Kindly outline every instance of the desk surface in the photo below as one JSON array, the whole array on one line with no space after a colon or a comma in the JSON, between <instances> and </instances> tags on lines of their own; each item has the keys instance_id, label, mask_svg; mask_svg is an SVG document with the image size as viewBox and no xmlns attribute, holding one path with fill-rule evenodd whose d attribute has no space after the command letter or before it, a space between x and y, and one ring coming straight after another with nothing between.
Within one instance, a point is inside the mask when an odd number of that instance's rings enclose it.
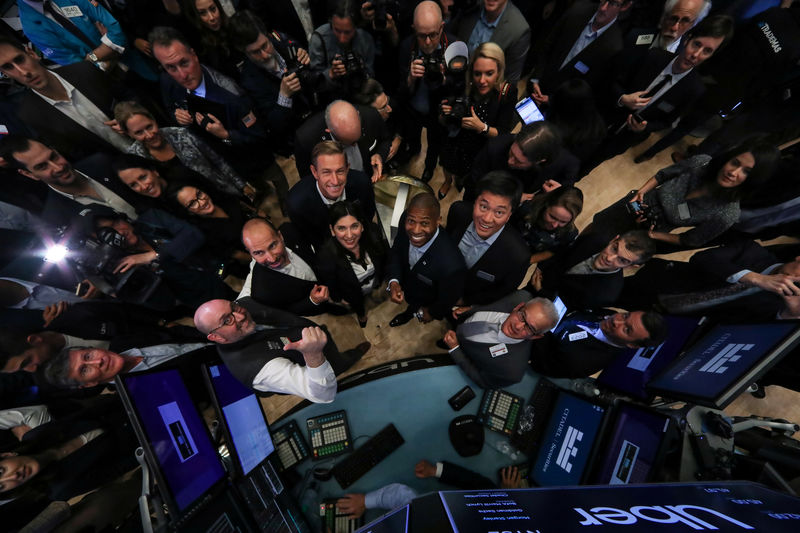
<instances>
[{"instance_id":1,"label":"desk surface","mask_svg":"<svg viewBox=\"0 0 800 533\"><path fill-rule=\"evenodd\" d=\"M413 488L419 495L432 491L453 489L433 478L420 480L414 476L414 466L419 460L426 459L433 463L443 460L453 462L496 480L498 469L511 463L511 459L494 448L493 444L508 437L485 428L485 444L480 454L470 457L460 457L450 443L448 429L450 421L457 416L468 414L476 415L484 390L467 379L456 365L450 365L405 372L374 380L339 392L333 404L313 404L293 413L276 424L276 428L293 419L305 433L307 418L345 409L356 448L389 423L393 423L406 442L346 490L342 489L335 479L320 483L319 492L320 499L370 491L390 483L403 483ZM466 385L471 385L477 396L456 413L446 401ZM527 402L539 378L528 372L522 382L504 389L518 395ZM346 456L341 456L315 461L308 459L296 468L302 477L311 467L330 467ZM517 463L524 461L522 455Z\"/></svg>"}]
</instances>

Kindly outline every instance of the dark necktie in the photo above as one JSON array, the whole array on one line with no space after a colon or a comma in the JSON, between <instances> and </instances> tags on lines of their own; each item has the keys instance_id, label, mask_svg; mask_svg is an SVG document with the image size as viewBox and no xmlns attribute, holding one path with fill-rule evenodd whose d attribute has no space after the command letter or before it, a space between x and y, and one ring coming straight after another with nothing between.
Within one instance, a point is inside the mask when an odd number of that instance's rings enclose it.
<instances>
[{"instance_id":1,"label":"dark necktie","mask_svg":"<svg viewBox=\"0 0 800 533\"><path fill-rule=\"evenodd\" d=\"M671 75L667 74L659 81L648 91L641 96L644 98L650 98L659 92L665 85L671 81Z\"/></svg>"},{"instance_id":2,"label":"dark necktie","mask_svg":"<svg viewBox=\"0 0 800 533\"><path fill-rule=\"evenodd\" d=\"M52 16L54 20L66 30L73 34L77 38L79 39L91 49L89 50L94 50L99 44L95 43L74 24L66 17L53 8L50 0L45 0L43 3L43 10Z\"/></svg>"}]
</instances>

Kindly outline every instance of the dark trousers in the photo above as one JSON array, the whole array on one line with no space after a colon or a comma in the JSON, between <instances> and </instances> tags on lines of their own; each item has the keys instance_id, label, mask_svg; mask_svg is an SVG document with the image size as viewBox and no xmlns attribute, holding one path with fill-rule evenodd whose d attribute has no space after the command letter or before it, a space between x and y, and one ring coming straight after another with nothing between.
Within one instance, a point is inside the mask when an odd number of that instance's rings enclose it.
<instances>
[{"instance_id":1,"label":"dark trousers","mask_svg":"<svg viewBox=\"0 0 800 533\"><path fill-rule=\"evenodd\" d=\"M443 132L441 126L438 122L438 115L436 109L430 110L427 115L421 114L407 103L402 107L405 114L404 131L403 137L407 142L409 155L417 153L421 150L421 133L423 126L427 131L427 148L424 169L432 171L436 167L441 149L443 137Z\"/></svg>"}]
</instances>

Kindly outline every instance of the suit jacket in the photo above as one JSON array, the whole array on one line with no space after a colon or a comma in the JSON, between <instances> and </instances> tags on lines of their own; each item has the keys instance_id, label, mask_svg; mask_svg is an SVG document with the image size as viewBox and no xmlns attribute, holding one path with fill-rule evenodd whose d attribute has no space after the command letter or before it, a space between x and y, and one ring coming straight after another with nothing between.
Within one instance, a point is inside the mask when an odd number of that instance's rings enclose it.
<instances>
[{"instance_id":1,"label":"suit jacket","mask_svg":"<svg viewBox=\"0 0 800 533\"><path fill-rule=\"evenodd\" d=\"M641 48L634 50L626 50L617 59L613 68L613 78L610 85L610 95L606 101L605 117L608 124L622 124L631 112L627 107L617 107L616 103L622 95L645 90L661 72L676 56L666 50ZM706 91L697 70L693 69L676 84L646 108L640 111L638 115L648 122L645 132L657 131L669 127L696 100Z\"/></svg>"},{"instance_id":2,"label":"suit jacket","mask_svg":"<svg viewBox=\"0 0 800 533\"><path fill-rule=\"evenodd\" d=\"M531 36L531 30L525 18L517 7L513 3L508 2L500 20L489 40L495 43L503 49L506 60L505 78L512 83L521 79L523 66L530 46ZM467 42L473 30L481 15L482 7L479 5L453 20L451 30L460 40Z\"/></svg>"},{"instance_id":3,"label":"suit jacket","mask_svg":"<svg viewBox=\"0 0 800 533\"><path fill-rule=\"evenodd\" d=\"M323 202L317 187L316 179L302 179L292 187L287 197L287 213L297 231L305 242L312 245L317 252L330 234L329 223L329 207ZM374 193L370 178L363 172L352 170L348 173L345 189L346 200L356 202L360 205L367 220L372 220L376 212Z\"/></svg>"},{"instance_id":4,"label":"suit jacket","mask_svg":"<svg viewBox=\"0 0 800 533\"><path fill-rule=\"evenodd\" d=\"M452 357L470 379L483 388L492 389L508 386L521 381L528 363L531 352L532 340L524 340L518 343L505 344L508 353L494 357L490 351L494 344L476 342L466 338L463 332L465 325L461 324L456 331L459 346L450 353ZM467 318L481 311L489 311L509 313L520 303L527 302L530 298L530 294L521 290L512 293L489 305L474 307L469 311Z\"/></svg>"},{"instance_id":5,"label":"suit jacket","mask_svg":"<svg viewBox=\"0 0 800 533\"><path fill-rule=\"evenodd\" d=\"M522 282L529 266L530 253L524 241L516 229L507 223L497 239L474 265L467 270L463 299L466 304L485 305L500 299L516 290ZM472 205L465 202L455 202L449 209L446 228L457 247L472 220Z\"/></svg>"},{"instance_id":6,"label":"suit jacket","mask_svg":"<svg viewBox=\"0 0 800 533\"><path fill-rule=\"evenodd\" d=\"M604 249L608 242L606 238L600 235L587 234L579 237L570 249L542 263L539 267L542 271L543 283L542 292L549 297L560 296L569 309L579 309L596 308L613 305L618 299L622 291L624 283L624 278L622 270L610 274L603 273L582 275L566 273L569 269Z\"/></svg>"},{"instance_id":7,"label":"suit jacket","mask_svg":"<svg viewBox=\"0 0 800 533\"><path fill-rule=\"evenodd\" d=\"M362 135L358 142L359 147L362 157L363 170L368 175L372 175L371 160L371 155L380 154L384 162L387 160L391 142L386 126L379 113L372 106L357 106L361 119ZM323 111L311 116L297 129L295 139L295 149L296 167L301 178L310 177L311 153L315 145L321 141L333 139L330 133L326 132L327 127Z\"/></svg>"},{"instance_id":8,"label":"suit jacket","mask_svg":"<svg viewBox=\"0 0 800 533\"><path fill-rule=\"evenodd\" d=\"M400 284L410 308L415 309L426 306L433 318L440 319L450 313L452 307L462 295L466 273L466 269L460 252L447 233L440 226L438 235L427 250L412 268L409 267L408 251L410 246L407 234L404 230L399 232L391 249L387 276L388 280L397 279ZM398 227L404 228L405 212Z\"/></svg>"},{"instance_id":9,"label":"suit jacket","mask_svg":"<svg viewBox=\"0 0 800 533\"><path fill-rule=\"evenodd\" d=\"M308 50L308 42L305 30L301 23L294 4L291 0L246 0L239 5L239 9L250 9L261 18L270 30L278 30L297 37L304 49ZM328 4L333 3L329 0L310 0L308 2L313 28L317 28L326 22Z\"/></svg>"},{"instance_id":10,"label":"suit jacket","mask_svg":"<svg viewBox=\"0 0 800 533\"><path fill-rule=\"evenodd\" d=\"M573 78L582 78L597 90L604 80L607 63L623 46L623 34L616 21L597 38L572 59L564 68L560 68L581 33L593 16L597 9L596 3L578 2L569 9L556 23L548 37L538 59L535 72L543 92L550 93L563 82ZM575 67L580 67L584 72Z\"/></svg>"},{"instance_id":11,"label":"suit jacket","mask_svg":"<svg viewBox=\"0 0 800 533\"><path fill-rule=\"evenodd\" d=\"M43 140L55 148L69 160L77 160L98 152L119 153L117 149L106 141L45 102L39 95L29 88L23 95L18 111L19 118L29 127L35 130ZM114 98L109 80L105 73L86 60L57 69L58 74L66 80L91 101L110 118L113 118L113 104Z\"/></svg>"},{"instance_id":12,"label":"suit jacket","mask_svg":"<svg viewBox=\"0 0 800 533\"><path fill-rule=\"evenodd\" d=\"M587 377L603 369L624 351L625 347L616 347L598 340L580 328L576 326L566 328L557 335L549 333L539 342L533 344L533 351L530 362L534 371L546 376L560 378L573 378ZM562 319L562 325L571 320L577 320L591 322L598 322L613 311L603 314L590 311L578 311L569 313ZM579 334L573 337L570 339L571 334Z\"/></svg>"}]
</instances>

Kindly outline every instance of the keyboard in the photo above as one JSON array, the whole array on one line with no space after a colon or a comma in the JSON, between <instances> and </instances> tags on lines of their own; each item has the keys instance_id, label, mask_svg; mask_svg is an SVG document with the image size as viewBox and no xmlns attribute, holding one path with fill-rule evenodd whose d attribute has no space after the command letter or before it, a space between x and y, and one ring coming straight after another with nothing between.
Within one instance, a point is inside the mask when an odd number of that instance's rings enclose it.
<instances>
[{"instance_id":1,"label":"keyboard","mask_svg":"<svg viewBox=\"0 0 800 533\"><path fill-rule=\"evenodd\" d=\"M522 404L522 398L502 390L487 390L484 394L477 416L479 421L492 430L507 435L511 435L516 427Z\"/></svg>"},{"instance_id":2,"label":"keyboard","mask_svg":"<svg viewBox=\"0 0 800 533\"><path fill-rule=\"evenodd\" d=\"M511 444L530 458L538 447L558 394L561 389L556 385L547 379L540 377L527 405L523 410L517 430L512 433L510 437Z\"/></svg>"},{"instance_id":3,"label":"keyboard","mask_svg":"<svg viewBox=\"0 0 800 533\"><path fill-rule=\"evenodd\" d=\"M332 470L333 475L343 489L348 487L379 463L405 442L393 424L389 424L352 453L334 466Z\"/></svg>"},{"instance_id":4,"label":"keyboard","mask_svg":"<svg viewBox=\"0 0 800 533\"><path fill-rule=\"evenodd\" d=\"M336 506L336 499L325 499L320 506L320 516L323 517L324 525L324 531L327 533L353 533L363 525L363 517L352 519L345 514L340 512Z\"/></svg>"},{"instance_id":5,"label":"keyboard","mask_svg":"<svg viewBox=\"0 0 800 533\"><path fill-rule=\"evenodd\" d=\"M307 419L307 427L314 460L341 454L352 449L352 445L349 428L345 411L344 410Z\"/></svg>"},{"instance_id":6,"label":"keyboard","mask_svg":"<svg viewBox=\"0 0 800 533\"><path fill-rule=\"evenodd\" d=\"M280 470L285 471L309 457L310 453L297 424L293 419L290 422L278 429L272 431L273 442L275 446L280 464Z\"/></svg>"}]
</instances>

